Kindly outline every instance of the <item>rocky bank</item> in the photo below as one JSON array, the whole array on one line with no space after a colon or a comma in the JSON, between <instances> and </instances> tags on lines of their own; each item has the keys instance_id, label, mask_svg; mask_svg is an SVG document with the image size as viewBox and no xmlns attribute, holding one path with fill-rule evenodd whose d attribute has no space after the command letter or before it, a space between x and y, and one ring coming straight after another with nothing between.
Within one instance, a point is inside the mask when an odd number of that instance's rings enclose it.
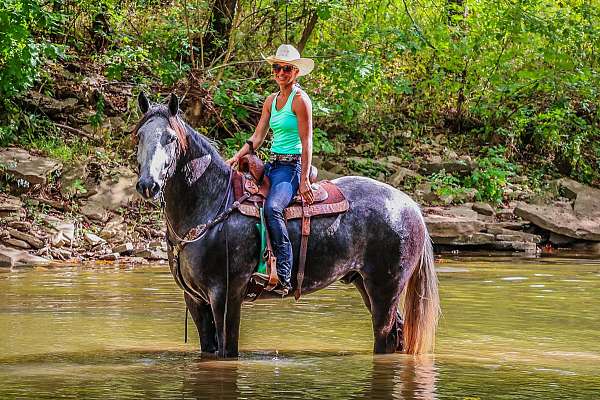
<instances>
[{"instance_id":1,"label":"rocky bank","mask_svg":"<svg viewBox=\"0 0 600 400\"><path fill-rule=\"evenodd\" d=\"M6 184L4 192L0 194L0 267L47 264L56 261L74 263L90 261L107 261L131 263L163 262L167 260L164 225L157 205L143 202L135 192L136 174L126 167L103 168L96 157L66 167L56 160L34 154L19 148L2 148L0 152L0 159ZM487 203L467 202L458 206L443 206L423 207L426 222L437 251L488 250L534 254L551 249L568 247L600 252L600 190L564 178L551 182L556 199L539 205L516 200L498 208ZM395 171L383 180L402 189L402 179L419 173L397 165ZM315 163L321 167L321 178L335 178L342 169L336 164L324 161L317 157ZM412 195L423 201L430 193L418 187Z\"/></svg>"}]
</instances>

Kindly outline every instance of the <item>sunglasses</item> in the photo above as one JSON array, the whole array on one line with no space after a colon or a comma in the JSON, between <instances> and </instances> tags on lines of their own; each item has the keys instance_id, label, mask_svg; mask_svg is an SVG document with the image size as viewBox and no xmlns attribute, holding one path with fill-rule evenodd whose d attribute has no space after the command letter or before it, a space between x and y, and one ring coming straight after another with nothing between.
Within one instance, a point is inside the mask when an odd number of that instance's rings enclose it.
<instances>
[{"instance_id":1,"label":"sunglasses","mask_svg":"<svg viewBox=\"0 0 600 400\"><path fill-rule=\"evenodd\" d=\"M296 67L292 65L286 64L287 65L273 64L272 67L273 72L277 73L281 71L282 70L286 73L291 73L294 69L295 71Z\"/></svg>"}]
</instances>

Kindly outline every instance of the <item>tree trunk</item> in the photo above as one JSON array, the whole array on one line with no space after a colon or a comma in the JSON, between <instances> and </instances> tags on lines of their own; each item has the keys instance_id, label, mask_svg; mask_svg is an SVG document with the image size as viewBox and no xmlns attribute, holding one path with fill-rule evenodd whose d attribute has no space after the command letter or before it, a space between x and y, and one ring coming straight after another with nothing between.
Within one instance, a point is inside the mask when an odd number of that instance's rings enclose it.
<instances>
[{"instance_id":1,"label":"tree trunk","mask_svg":"<svg viewBox=\"0 0 600 400\"><path fill-rule=\"evenodd\" d=\"M205 34L203 40L203 46L204 56L206 60L213 61L226 52L229 41L229 37L232 29L234 16L236 11L237 0L215 0L212 9L208 30Z\"/></svg>"},{"instance_id":2,"label":"tree trunk","mask_svg":"<svg viewBox=\"0 0 600 400\"><path fill-rule=\"evenodd\" d=\"M310 36L316 25L318 20L318 16L316 10L313 10L310 16L307 24L304 29L300 40L297 45L297 49L301 54Z\"/></svg>"},{"instance_id":3,"label":"tree trunk","mask_svg":"<svg viewBox=\"0 0 600 400\"><path fill-rule=\"evenodd\" d=\"M91 37L93 41L96 51L99 52L103 51L107 46L109 41L109 37L111 32L110 25L109 25L107 12L105 4L102 4L98 13L94 17L91 28Z\"/></svg>"}]
</instances>

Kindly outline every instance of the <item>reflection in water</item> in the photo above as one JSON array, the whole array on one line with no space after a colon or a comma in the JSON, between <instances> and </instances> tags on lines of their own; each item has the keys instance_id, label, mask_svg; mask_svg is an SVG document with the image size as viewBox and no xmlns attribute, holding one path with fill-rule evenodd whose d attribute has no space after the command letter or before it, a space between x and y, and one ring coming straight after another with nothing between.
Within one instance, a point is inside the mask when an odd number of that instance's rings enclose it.
<instances>
[{"instance_id":1,"label":"reflection in water","mask_svg":"<svg viewBox=\"0 0 600 400\"><path fill-rule=\"evenodd\" d=\"M243 398L238 387L239 373L239 361L196 361L186 366L187 373L183 377L182 393L184 398L188 399L239 399Z\"/></svg>"},{"instance_id":2,"label":"reflection in water","mask_svg":"<svg viewBox=\"0 0 600 400\"><path fill-rule=\"evenodd\" d=\"M370 389L366 397L373 399L412 399L427 400L435 398L436 372L432 356L424 356L414 357L401 355L393 355L391 356L375 356L373 359L373 367L371 378Z\"/></svg>"},{"instance_id":3,"label":"reflection in water","mask_svg":"<svg viewBox=\"0 0 600 400\"><path fill-rule=\"evenodd\" d=\"M443 312L434 355L415 358L400 354L373 357L370 318L353 286L336 285L298 301L273 301L244 305L241 333L241 358L231 362L199 357L194 328L189 344L183 344L183 298L165 267L141 267L123 270L108 268L93 270L66 268L55 270L0 272L0 399L65 399L146 398L179 399L462 399L466 398L549 399L598 399L600 380L597 372L600 359L600 262L584 261L519 260L515 265L509 262L446 262L439 272Z\"/></svg>"}]
</instances>

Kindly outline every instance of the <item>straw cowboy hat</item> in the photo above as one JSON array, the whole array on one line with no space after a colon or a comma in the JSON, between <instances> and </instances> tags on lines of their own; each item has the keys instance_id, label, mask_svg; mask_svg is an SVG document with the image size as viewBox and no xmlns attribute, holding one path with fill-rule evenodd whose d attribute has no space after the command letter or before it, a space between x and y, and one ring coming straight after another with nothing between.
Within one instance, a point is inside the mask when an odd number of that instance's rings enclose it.
<instances>
[{"instance_id":1,"label":"straw cowboy hat","mask_svg":"<svg viewBox=\"0 0 600 400\"><path fill-rule=\"evenodd\" d=\"M301 58L300 54L297 49L293 46L288 44L283 44L278 47L275 56L263 57L269 64L280 63L285 63L293 65L299 69L299 73L298 76L303 76L309 74L313 70L314 66L314 60L307 58Z\"/></svg>"}]
</instances>

